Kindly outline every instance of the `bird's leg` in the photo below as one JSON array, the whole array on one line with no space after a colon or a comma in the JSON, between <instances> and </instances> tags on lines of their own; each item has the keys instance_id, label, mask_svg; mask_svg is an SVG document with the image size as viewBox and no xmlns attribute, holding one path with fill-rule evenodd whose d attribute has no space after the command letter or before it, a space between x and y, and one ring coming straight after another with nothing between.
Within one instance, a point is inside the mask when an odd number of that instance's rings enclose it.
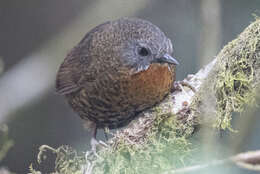
<instances>
[{"instance_id":1,"label":"bird's leg","mask_svg":"<svg viewBox=\"0 0 260 174\"><path fill-rule=\"evenodd\" d=\"M107 147L108 145L102 141L97 141L96 136L97 132L97 128L96 124L93 123L93 127L91 129L91 135L92 135L90 143L91 145L91 149L93 153L97 156L98 156L96 152L97 147L98 145L102 145L103 147Z\"/></svg>"},{"instance_id":2,"label":"bird's leg","mask_svg":"<svg viewBox=\"0 0 260 174\"><path fill-rule=\"evenodd\" d=\"M91 145L91 149L95 155L96 153L96 148L99 143L98 142L96 138L97 131L97 127L95 123L93 123L93 127L91 129L91 137L92 135L90 143Z\"/></svg>"},{"instance_id":3,"label":"bird's leg","mask_svg":"<svg viewBox=\"0 0 260 174\"><path fill-rule=\"evenodd\" d=\"M103 129L106 141L108 141L108 137L109 129L108 127L104 127Z\"/></svg>"},{"instance_id":4,"label":"bird's leg","mask_svg":"<svg viewBox=\"0 0 260 174\"><path fill-rule=\"evenodd\" d=\"M105 128L103 128L106 141L108 141L108 136L109 130L106 126ZM104 142L100 140L97 142L104 147L108 147L108 145Z\"/></svg>"},{"instance_id":5,"label":"bird's leg","mask_svg":"<svg viewBox=\"0 0 260 174\"><path fill-rule=\"evenodd\" d=\"M91 124L91 137L92 135L90 143L91 145L91 152L86 152L85 156L86 162L86 166L84 166L83 174L92 174L93 166L94 168L94 163L93 163L89 161L88 162L88 157L90 153L92 153L97 157L99 157L96 151L98 145L103 145L101 146L107 147L107 146L104 142L100 141L97 141L96 137L97 133L97 127L95 123Z\"/></svg>"}]
</instances>

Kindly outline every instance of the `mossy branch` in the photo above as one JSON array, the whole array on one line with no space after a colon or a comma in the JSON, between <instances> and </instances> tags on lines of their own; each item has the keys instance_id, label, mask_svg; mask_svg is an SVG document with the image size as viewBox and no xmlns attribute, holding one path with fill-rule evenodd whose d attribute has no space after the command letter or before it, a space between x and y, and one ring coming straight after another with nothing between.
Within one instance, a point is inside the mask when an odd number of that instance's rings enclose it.
<instances>
[{"instance_id":1,"label":"mossy branch","mask_svg":"<svg viewBox=\"0 0 260 174\"><path fill-rule=\"evenodd\" d=\"M250 25L234 40L224 47L214 60L204 68L194 75L190 75L179 84L179 89L172 93L161 103L145 112L141 113L139 118L133 121L128 127L113 134L113 138L108 141L108 147L99 149L97 156L86 153L85 163L80 156L74 155L72 159L66 160L66 154L70 154L71 150L66 151L66 147L64 151L54 150L58 157L56 161L56 172L62 171L63 174L80 173L92 173L96 174L103 173L161 173L189 166L195 162L192 156L195 150L194 146L187 137L190 137L199 125L203 124L213 128L233 130L230 123L232 112L242 112L246 105L251 105L255 104L256 91L260 80L260 20L258 19ZM71 162L76 160L81 159L73 165ZM79 162L85 164L80 167L78 166Z\"/></svg>"},{"instance_id":2,"label":"mossy branch","mask_svg":"<svg viewBox=\"0 0 260 174\"><path fill-rule=\"evenodd\" d=\"M256 91L259 84L260 66L260 20L258 19L244 30L238 37L223 48L216 58L216 63L203 83L193 99L191 106L192 113L192 117L200 118L200 123L212 124L213 122L214 127L232 130L230 122L232 118L231 117L231 112L242 112L246 105L251 105L255 104Z\"/></svg>"}]
</instances>

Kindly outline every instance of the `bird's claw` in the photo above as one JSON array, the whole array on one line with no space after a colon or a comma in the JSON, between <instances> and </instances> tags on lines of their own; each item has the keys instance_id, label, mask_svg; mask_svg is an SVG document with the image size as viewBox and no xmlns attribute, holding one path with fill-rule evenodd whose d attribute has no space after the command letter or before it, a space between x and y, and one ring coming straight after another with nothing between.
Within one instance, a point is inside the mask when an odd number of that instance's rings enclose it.
<instances>
[{"instance_id":1,"label":"bird's claw","mask_svg":"<svg viewBox=\"0 0 260 174\"><path fill-rule=\"evenodd\" d=\"M97 154L97 146L100 145L104 147L108 147L108 146L105 142L101 141L97 141L96 138L92 137L94 138L91 138L90 145L91 143L91 151L87 151L85 155L86 165L84 167L83 174L92 174L92 169L93 171L94 164L89 161L89 156L91 153L98 158L102 158Z\"/></svg>"},{"instance_id":2,"label":"bird's claw","mask_svg":"<svg viewBox=\"0 0 260 174\"><path fill-rule=\"evenodd\" d=\"M93 154L97 157L99 157L99 155L97 153L97 146L100 145L98 146L108 147L108 146L105 142L101 141L97 141L95 138L91 138L91 143L90 141L91 146L91 150Z\"/></svg>"},{"instance_id":3,"label":"bird's claw","mask_svg":"<svg viewBox=\"0 0 260 174\"><path fill-rule=\"evenodd\" d=\"M175 90L179 91L183 91L184 90L183 87L186 86L187 87L195 93L196 93L196 89L191 85L187 82L183 81L175 81L173 85L173 91L177 91Z\"/></svg>"}]
</instances>

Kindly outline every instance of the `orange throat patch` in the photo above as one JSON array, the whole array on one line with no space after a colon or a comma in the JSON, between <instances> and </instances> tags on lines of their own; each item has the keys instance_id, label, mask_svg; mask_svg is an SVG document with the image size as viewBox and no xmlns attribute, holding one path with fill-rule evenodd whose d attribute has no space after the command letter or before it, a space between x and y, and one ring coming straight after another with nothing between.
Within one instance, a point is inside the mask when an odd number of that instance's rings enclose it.
<instances>
[{"instance_id":1,"label":"orange throat patch","mask_svg":"<svg viewBox=\"0 0 260 174\"><path fill-rule=\"evenodd\" d=\"M171 90L173 86L173 83L175 79L175 69L174 65L156 63L151 65L150 66L147 70L143 71L140 72L130 76L128 80L130 81L128 88L129 95L133 97L136 102L137 100L140 105L144 103L156 103L162 100Z\"/></svg>"}]
</instances>

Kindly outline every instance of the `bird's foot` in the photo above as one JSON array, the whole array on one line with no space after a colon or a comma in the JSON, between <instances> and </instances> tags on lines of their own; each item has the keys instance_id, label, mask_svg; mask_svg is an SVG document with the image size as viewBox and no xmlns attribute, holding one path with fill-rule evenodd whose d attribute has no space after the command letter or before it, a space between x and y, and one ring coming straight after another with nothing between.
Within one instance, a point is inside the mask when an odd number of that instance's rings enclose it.
<instances>
[{"instance_id":1,"label":"bird's foot","mask_svg":"<svg viewBox=\"0 0 260 174\"><path fill-rule=\"evenodd\" d=\"M91 150L94 155L98 157L99 157L97 153L97 146L108 147L108 145L104 142L100 140L101 141L97 141L97 139L93 137L91 139L90 145L91 143Z\"/></svg>"},{"instance_id":2,"label":"bird's foot","mask_svg":"<svg viewBox=\"0 0 260 174\"><path fill-rule=\"evenodd\" d=\"M93 171L94 163L89 159L91 159L90 155L93 153L94 156L98 158L102 158L97 154L97 146L108 147L108 146L105 142L101 141L97 141L97 139L93 137L92 137L90 142L91 146L91 151L87 151L85 155L86 165L85 165L83 170L83 174L92 174L92 169Z\"/></svg>"},{"instance_id":3,"label":"bird's foot","mask_svg":"<svg viewBox=\"0 0 260 174\"><path fill-rule=\"evenodd\" d=\"M183 89L184 86L187 87L195 93L196 93L196 89L191 85L187 82L183 81L175 81L173 85L173 91L171 92L176 91L184 91L184 87Z\"/></svg>"}]
</instances>

